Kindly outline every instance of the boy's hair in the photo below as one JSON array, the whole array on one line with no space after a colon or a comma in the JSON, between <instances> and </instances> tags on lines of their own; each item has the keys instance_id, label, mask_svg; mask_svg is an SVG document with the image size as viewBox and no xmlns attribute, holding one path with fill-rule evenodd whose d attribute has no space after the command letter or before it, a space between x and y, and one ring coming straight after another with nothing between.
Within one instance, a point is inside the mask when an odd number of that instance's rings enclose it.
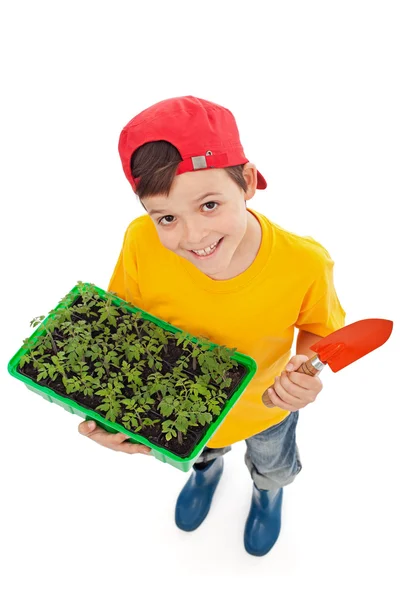
<instances>
[{"instance_id":1,"label":"boy's hair","mask_svg":"<svg viewBox=\"0 0 400 600\"><path fill-rule=\"evenodd\" d=\"M136 193L140 199L154 195L168 195L172 186L178 164L182 161L182 157L176 147L167 141L157 141L146 143L139 147L133 154L130 162L130 166L132 177L136 178L140 177L140 182L137 188ZM223 168L237 185L246 192L247 190L247 183L243 175L243 170L244 164Z\"/></svg>"}]
</instances>

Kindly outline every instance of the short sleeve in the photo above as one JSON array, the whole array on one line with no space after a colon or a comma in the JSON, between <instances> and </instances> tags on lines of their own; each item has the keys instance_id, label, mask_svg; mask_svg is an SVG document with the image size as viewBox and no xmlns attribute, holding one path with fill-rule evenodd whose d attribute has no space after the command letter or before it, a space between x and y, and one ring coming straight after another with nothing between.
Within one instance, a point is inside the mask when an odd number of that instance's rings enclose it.
<instances>
[{"instance_id":1,"label":"short sleeve","mask_svg":"<svg viewBox=\"0 0 400 600\"><path fill-rule=\"evenodd\" d=\"M324 271L322 275L316 278L304 297L300 311L295 325L299 330L303 330L324 337L345 326L345 319L346 313L343 309L338 298L334 285L334 278L333 273L334 261L329 257L324 263Z\"/></svg>"},{"instance_id":2,"label":"short sleeve","mask_svg":"<svg viewBox=\"0 0 400 600\"><path fill-rule=\"evenodd\" d=\"M130 239L128 227L124 237L123 245L111 278L108 287L108 291L114 293L120 298L134 305L140 305L140 299L141 297L138 282L138 275L135 250L134 245Z\"/></svg>"}]
</instances>

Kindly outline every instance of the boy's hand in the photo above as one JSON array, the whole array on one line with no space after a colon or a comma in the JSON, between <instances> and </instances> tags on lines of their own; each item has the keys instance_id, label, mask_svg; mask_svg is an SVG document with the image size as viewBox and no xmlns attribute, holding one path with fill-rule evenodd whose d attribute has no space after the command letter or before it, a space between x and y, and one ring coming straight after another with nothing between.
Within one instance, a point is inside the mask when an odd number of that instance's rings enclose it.
<instances>
[{"instance_id":1,"label":"boy's hand","mask_svg":"<svg viewBox=\"0 0 400 600\"><path fill-rule=\"evenodd\" d=\"M78 429L79 433L88 437L103 446L113 450L133 454L137 453L148 454L151 452L151 448L141 444L136 444L129 442L124 442L130 437L122 433L111 434L107 432L102 428L96 425L95 421L84 421L79 424Z\"/></svg>"},{"instance_id":2,"label":"boy's hand","mask_svg":"<svg viewBox=\"0 0 400 600\"><path fill-rule=\"evenodd\" d=\"M318 376L312 376L301 373L294 372L305 362L310 358L305 355L295 355L290 360L286 368L281 375L275 378L275 382L268 393L270 402L275 406L289 411L294 412L304 407L315 400L317 396L323 388L322 382Z\"/></svg>"}]
</instances>

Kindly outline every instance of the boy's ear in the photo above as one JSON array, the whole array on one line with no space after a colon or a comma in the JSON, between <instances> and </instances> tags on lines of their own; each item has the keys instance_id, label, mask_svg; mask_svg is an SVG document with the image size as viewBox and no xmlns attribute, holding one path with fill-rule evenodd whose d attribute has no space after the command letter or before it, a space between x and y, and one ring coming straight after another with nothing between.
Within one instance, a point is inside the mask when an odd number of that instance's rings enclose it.
<instances>
[{"instance_id":1,"label":"boy's ear","mask_svg":"<svg viewBox=\"0 0 400 600\"><path fill-rule=\"evenodd\" d=\"M243 175L246 181L248 190L245 193L244 199L247 200L251 199L255 194L257 187L257 169L254 163L249 162L244 165L243 170Z\"/></svg>"}]
</instances>

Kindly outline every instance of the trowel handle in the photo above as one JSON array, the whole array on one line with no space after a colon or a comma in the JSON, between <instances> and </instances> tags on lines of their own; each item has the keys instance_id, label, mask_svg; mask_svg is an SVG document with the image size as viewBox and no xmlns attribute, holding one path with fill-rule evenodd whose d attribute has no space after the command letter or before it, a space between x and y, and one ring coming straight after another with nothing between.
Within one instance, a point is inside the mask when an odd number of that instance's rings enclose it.
<instances>
[{"instance_id":1,"label":"trowel handle","mask_svg":"<svg viewBox=\"0 0 400 600\"><path fill-rule=\"evenodd\" d=\"M301 364L299 368L294 372L302 373L306 374L312 377L319 374L322 370L325 365L324 363L320 361L319 357L316 353L314 356L307 361ZM271 401L268 392L269 387L262 395L262 400L265 406L269 408L277 408Z\"/></svg>"}]
</instances>

